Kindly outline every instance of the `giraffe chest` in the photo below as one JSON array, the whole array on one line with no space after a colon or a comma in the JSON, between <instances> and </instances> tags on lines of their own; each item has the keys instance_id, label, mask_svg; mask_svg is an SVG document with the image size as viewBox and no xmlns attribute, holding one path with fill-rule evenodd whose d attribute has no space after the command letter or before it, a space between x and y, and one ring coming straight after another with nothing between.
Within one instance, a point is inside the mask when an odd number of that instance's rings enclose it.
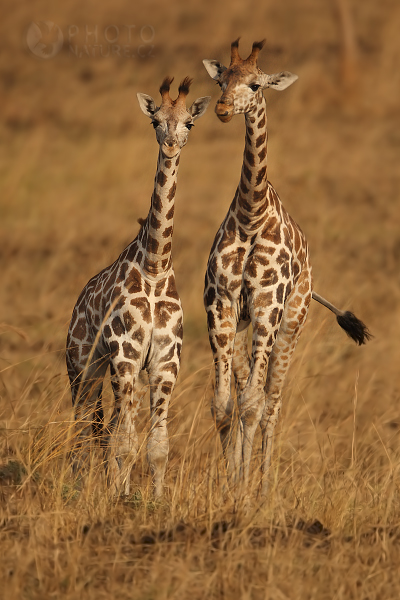
<instances>
[{"instance_id":1,"label":"giraffe chest","mask_svg":"<svg viewBox=\"0 0 400 600\"><path fill-rule=\"evenodd\" d=\"M257 318L257 314L262 312L266 309L276 306L282 306L301 270L299 258L292 252L291 247L281 243L281 235L275 236L274 243L269 240L265 240L265 233L261 232L246 243L233 242L223 248L221 242L217 244L210 256L206 276L206 282L204 299L206 307L217 313L221 313L221 319L228 314L233 315L238 325L238 330L247 327L253 315Z\"/></svg>"},{"instance_id":2,"label":"giraffe chest","mask_svg":"<svg viewBox=\"0 0 400 600\"><path fill-rule=\"evenodd\" d=\"M210 256L206 276L206 287L214 287L218 296L237 299L241 296L251 296L253 291L276 286L282 281L289 281L293 275L293 271L298 272L300 267L293 268L299 262L288 248L281 245L267 246L257 236L253 242L248 244L234 244L228 249L223 252L214 251Z\"/></svg>"},{"instance_id":3,"label":"giraffe chest","mask_svg":"<svg viewBox=\"0 0 400 600\"><path fill-rule=\"evenodd\" d=\"M124 352L124 356L137 360L144 366L149 356L154 355L164 347L176 340L181 341L183 329L183 313L180 299L176 289L173 268L153 282L144 277L138 264L119 260L119 263L97 278L90 291L86 309L86 320L90 329L92 341L97 337L99 350L103 353Z\"/></svg>"},{"instance_id":4,"label":"giraffe chest","mask_svg":"<svg viewBox=\"0 0 400 600\"><path fill-rule=\"evenodd\" d=\"M169 327L174 315L182 312L181 302L175 286L175 278L172 271L165 276L154 282L144 278L136 266L131 266L124 281L113 286L108 302L104 303L101 311L104 320L107 312L111 310L111 314L118 314L123 317L125 329L129 331L132 321L139 321L148 329L163 329Z\"/></svg>"}]
</instances>

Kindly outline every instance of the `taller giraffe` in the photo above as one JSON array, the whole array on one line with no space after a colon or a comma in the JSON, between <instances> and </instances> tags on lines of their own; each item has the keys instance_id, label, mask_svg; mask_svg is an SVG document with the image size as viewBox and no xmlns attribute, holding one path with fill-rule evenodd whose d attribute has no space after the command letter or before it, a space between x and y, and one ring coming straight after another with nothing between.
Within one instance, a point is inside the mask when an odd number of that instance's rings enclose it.
<instances>
[{"instance_id":1,"label":"taller giraffe","mask_svg":"<svg viewBox=\"0 0 400 600\"><path fill-rule=\"evenodd\" d=\"M115 401L114 409L105 445L108 449L107 468L110 483L118 490L124 484L125 494L129 494L130 471L138 449L138 440L135 423L140 403L138 392L138 378L141 370L146 370L149 376L150 392L151 427L147 445L148 460L154 477L155 497L161 498L169 447L167 429L167 417L170 398L179 372L183 327L183 313L176 287L171 252L176 185L181 149L186 145L193 122L205 112L211 97L198 98L187 110L185 103L191 81L186 77L180 85L178 99L172 100L169 94L172 79L165 78L160 88L162 100L159 108L151 97L145 94L137 94L140 108L151 119L159 146L157 168L149 213L136 238L128 245L115 262L90 279L80 295L74 309L67 337L67 363L78 430L78 445L91 435L91 426L97 432L102 420L101 397L103 379L109 365Z\"/></svg>"},{"instance_id":2,"label":"taller giraffe","mask_svg":"<svg viewBox=\"0 0 400 600\"><path fill-rule=\"evenodd\" d=\"M214 111L222 122L229 122L235 114L244 114L246 129L244 156L239 186L226 216L217 233L210 253L205 279L204 301L207 314L210 343L214 357L216 380L212 411L228 463L228 472L247 489L254 434L259 424L262 431L262 479L261 492L264 497L268 491L267 474L270 462L273 433L280 412L282 387L301 331L305 322L312 297L335 312L339 323L357 343L362 344L370 337L368 330L352 313L341 311L312 291L312 277L307 243L303 233L284 208L274 188L267 179L267 124L266 105L263 90L270 87L282 91L297 80L297 76L287 72L271 75L264 74L257 66L258 55L265 42L255 42L246 61L239 57L238 40L231 44L231 61L228 69L216 60L203 60L209 74L220 86L222 93ZM239 422L236 440L231 440L234 403L231 393L231 372L235 376ZM247 330L251 323L253 329L251 359L248 354Z\"/></svg>"}]
</instances>

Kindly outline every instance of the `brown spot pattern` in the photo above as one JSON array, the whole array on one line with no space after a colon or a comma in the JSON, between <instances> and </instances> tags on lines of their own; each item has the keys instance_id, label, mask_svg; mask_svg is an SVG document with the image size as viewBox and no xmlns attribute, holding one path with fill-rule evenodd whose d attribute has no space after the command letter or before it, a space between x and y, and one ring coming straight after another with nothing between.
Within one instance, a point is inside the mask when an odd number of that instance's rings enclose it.
<instances>
[{"instance_id":1,"label":"brown spot pattern","mask_svg":"<svg viewBox=\"0 0 400 600\"><path fill-rule=\"evenodd\" d=\"M151 314L150 305L147 299L148 298L133 298L130 303L141 312L141 316L143 320L147 323L151 323Z\"/></svg>"},{"instance_id":2,"label":"brown spot pattern","mask_svg":"<svg viewBox=\"0 0 400 600\"><path fill-rule=\"evenodd\" d=\"M126 279L125 284L127 289L130 294L134 294L138 293L142 291L142 287L141 276L138 270L134 267L132 267L127 278Z\"/></svg>"},{"instance_id":3,"label":"brown spot pattern","mask_svg":"<svg viewBox=\"0 0 400 600\"><path fill-rule=\"evenodd\" d=\"M243 163L243 168L242 166L243 173L248 182L251 183L251 171L245 163Z\"/></svg>"},{"instance_id":4,"label":"brown spot pattern","mask_svg":"<svg viewBox=\"0 0 400 600\"><path fill-rule=\"evenodd\" d=\"M173 335L178 338L182 339L183 335L183 327L182 318L180 317L175 325L171 330Z\"/></svg>"},{"instance_id":5,"label":"brown spot pattern","mask_svg":"<svg viewBox=\"0 0 400 600\"><path fill-rule=\"evenodd\" d=\"M145 336L145 332L142 326L141 326L131 334L131 339L138 342L140 346L141 344L142 346Z\"/></svg>"},{"instance_id":6,"label":"brown spot pattern","mask_svg":"<svg viewBox=\"0 0 400 600\"><path fill-rule=\"evenodd\" d=\"M174 182L170 189L168 194L167 197L169 201L173 200L174 196L175 198L176 188L176 183Z\"/></svg>"},{"instance_id":7,"label":"brown spot pattern","mask_svg":"<svg viewBox=\"0 0 400 600\"><path fill-rule=\"evenodd\" d=\"M74 329L73 328L72 337L78 339L78 340L82 340L85 338L86 334L86 321L84 318L80 318L77 322Z\"/></svg>"},{"instance_id":8,"label":"brown spot pattern","mask_svg":"<svg viewBox=\"0 0 400 600\"><path fill-rule=\"evenodd\" d=\"M174 363L168 363L162 367L162 371L168 372L172 373L176 378L178 373L178 368L176 364Z\"/></svg>"},{"instance_id":9,"label":"brown spot pattern","mask_svg":"<svg viewBox=\"0 0 400 600\"><path fill-rule=\"evenodd\" d=\"M169 220L173 218L174 216L174 214L175 206L173 205L166 214L166 220Z\"/></svg>"},{"instance_id":10,"label":"brown spot pattern","mask_svg":"<svg viewBox=\"0 0 400 600\"><path fill-rule=\"evenodd\" d=\"M111 341L109 345L110 351L110 355L112 358L118 355L119 349L119 343L116 341Z\"/></svg>"},{"instance_id":11,"label":"brown spot pattern","mask_svg":"<svg viewBox=\"0 0 400 600\"><path fill-rule=\"evenodd\" d=\"M172 244L173 243L169 242L168 243L164 245L163 249L162 254L163 255L169 254L171 251Z\"/></svg>"},{"instance_id":12,"label":"brown spot pattern","mask_svg":"<svg viewBox=\"0 0 400 600\"><path fill-rule=\"evenodd\" d=\"M218 334L220 335L215 335L215 339L220 348L222 348L226 346L228 341L228 336L225 334Z\"/></svg>"},{"instance_id":13,"label":"brown spot pattern","mask_svg":"<svg viewBox=\"0 0 400 600\"><path fill-rule=\"evenodd\" d=\"M120 317L117 315L118 316L114 317L111 323L112 329L114 331L115 335L120 336L124 333L125 333L125 329Z\"/></svg>"},{"instance_id":14,"label":"brown spot pattern","mask_svg":"<svg viewBox=\"0 0 400 600\"><path fill-rule=\"evenodd\" d=\"M161 391L163 394L170 395L172 392L172 383L170 382L164 382L162 386L161 387Z\"/></svg>"},{"instance_id":15,"label":"brown spot pattern","mask_svg":"<svg viewBox=\"0 0 400 600\"><path fill-rule=\"evenodd\" d=\"M133 374L133 366L130 362L122 361L117 364L117 369L118 373L122 376L131 375Z\"/></svg>"},{"instance_id":16,"label":"brown spot pattern","mask_svg":"<svg viewBox=\"0 0 400 600\"><path fill-rule=\"evenodd\" d=\"M175 312L180 310L180 306L172 302L164 301L159 301L161 302L156 302L154 312L154 319L155 327L162 328L166 326L169 321L171 317Z\"/></svg>"},{"instance_id":17,"label":"brown spot pattern","mask_svg":"<svg viewBox=\"0 0 400 600\"><path fill-rule=\"evenodd\" d=\"M158 193L157 192L153 192L152 205L155 210L160 213L162 212L162 206L161 199Z\"/></svg>"},{"instance_id":18,"label":"brown spot pattern","mask_svg":"<svg viewBox=\"0 0 400 600\"><path fill-rule=\"evenodd\" d=\"M266 176L266 170L267 170L266 166L265 166L261 168L257 174L256 181L255 185L257 186L259 185L265 180Z\"/></svg>"},{"instance_id":19,"label":"brown spot pattern","mask_svg":"<svg viewBox=\"0 0 400 600\"><path fill-rule=\"evenodd\" d=\"M154 230L158 230L161 226L161 221L156 217L154 213L151 214L150 222L151 226Z\"/></svg>"},{"instance_id":20,"label":"brown spot pattern","mask_svg":"<svg viewBox=\"0 0 400 600\"><path fill-rule=\"evenodd\" d=\"M245 157L247 161L250 166L254 166L255 165L254 156L250 149L246 149L245 152Z\"/></svg>"},{"instance_id":21,"label":"brown spot pattern","mask_svg":"<svg viewBox=\"0 0 400 600\"><path fill-rule=\"evenodd\" d=\"M175 279L173 275L170 275L168 279L168 284L165 294L169 297L179 300L179 296L176 289Z\"/></svg>"},{"instance_id":22,"label":"brown spot pattern","mask_svg":"<svg viewBox=\"0 0 400 600\"><path fill-rule=\"evenodd\" d=\"M168 238L168 237L172 236L173 231L173 227L171 226L172 227L167 227L162 234L164 238Z\"/></svg>"},{"instance_id":23,"label":"brown spot pattern","mask_svg":"<svg viewBox=\"0 0 400 600\"><path fill-rule=\"evenodd\" d=\"M132 360L137 360L139 359L141 355L139 351L133 347L131 343L126 341L125 340L122 344L123 352L125 358Z\"/></svg>"},{"instance_id":24,"label":"brown spot pattern","mask_svg":"<svg viewBox=\"0 0 400 600\"><path fill-rule=\"evenodd\" d=\"M125 311L123 314L123 318L125 329L128 333L136 323L135 319L129 311Z\"/></svg>"},{"instance_id":25,"label":"brown spot pattern","mask_svg":"<svg viewBox=\"0 0 400 600\"><path fill-rule=\"evenodd\" d=\"M159 243L156 239L149 235L148 234L147 243L147 252L149 252L155 254L158 252L159 244Z\"/></svg>"},{"instance_id":26,"label":"brown spot pattern","mask_svg":"<svg viewBox=\"0 0 400 600\"><path fill-rule=\"evenodd\" d=\"M163 187L165 184L167 180L167 178L164 172L160 169L159 170L157 176L157 182L160 187Z\"/></svg>"}]
</instances>

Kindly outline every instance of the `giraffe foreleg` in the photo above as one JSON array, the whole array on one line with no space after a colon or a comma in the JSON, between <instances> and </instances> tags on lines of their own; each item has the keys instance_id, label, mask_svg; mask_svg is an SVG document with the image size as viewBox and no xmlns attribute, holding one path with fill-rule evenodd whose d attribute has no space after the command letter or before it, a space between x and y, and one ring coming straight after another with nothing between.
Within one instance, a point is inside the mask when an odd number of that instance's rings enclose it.
<instances>
[{"instance_id":1,"label":"giraffe foreleg","mask_svg":"<svg viewBox=\"0 0 400 600\"><path fill-rule=\"evenodd\" d=\"M251 376L238 400L238 406L241 426L238 430L235 447L235 456L234 461L235 465L236 479L239 495L248 490L250 463L255 433L261 419L263 412L265 400L265 395L262 382L258 382L254 379Z\"/></svg>"},{"instance_id":2,"label":"giraffe foreleg","mask_svg":"<svg viewBox=\"0 0 400 600\"><path fill-rule=\"evenodd\" d=\"M73 468L75 473L81 473L88 460L93 439L94 421L93 416L101 406L101 396L103 381L108 365L108 360L95 351L88 366L83 360L76 360L79 352L89 356L90 345L75 346L71 345L67 349L67 364L70 381L74 411L75 428L73 440L73 447L71 453Z\"/></svg>"},{"instance_id":3,"label":"giraffe foreleg","mask_svg":"<svg viewBox=\"0 0 400 600\"><path fill-rule=\"evenodd\" d=\"M164 374L161 376L154 375L150 377L150 412L151 416L150 429L147 445L147 457L154 484L154 496L156 500L162 499L163 494L165 473L168 460L169 448L169 441L167 425L168 410L171 396L175 383L176 378L174 377L167 379Z\"/></svg>"},{"instance_id":4,"label":"giraffe foreleg","mask_svg":"<svg viewBox=\"0 0 400 600\"><path fill-rule=\"evenodd\" d=\"M238 397L243 390L248 380L250 373L250 361L248 349L248 328L246 327L245 329L236 333L232 365L235 381L236 393Z\"/></svg>"},{"instance_id":5,"label":"giraffe foreleg","mask_svg":"<svg viewBox=\"0 0 400 600\"><path fill-rule=\"evenodd\" d=\"M279 327L284 308L278 305L267 309L258 307L252 316L253 326L252 353L249 378L238 400L239 415L242 425L242 445L238 442L235 449L235 460L236 468L243 491L247 492L249 480L250 464L255 433L263 414L265 403L265 381L268 368L269 360Z\"/></svg>"},{"instance_id":6,"label":"giraffe foreleg","mask_svg":"<svg viewBox=\"0 0 400 600\"><path fill-rule=\"evenodd\" d=\"M265 406L260 424L262 432L262 460L261 469L262 473L261 490L261 494L262 498L266 498L269 486L268 481L268 476L272 452L272 445L274 432L279 416L282 402L281 399L281 393L280 390L273 393L269 393Z\"/></svg>"},{"instance_id":7,"label":"giraffe foreleg","mask_svg":"<svg viewBox=\"0 0 400 600\"><path fill-rule=\"evenodd\" d=\"M148 461L153 478L154 490L154 496L157 501L163 497L164 480L169 451L169 441L167 425L168 412L170 401L180 368L181 337L177 339L170 346L162 344L162 350L158 349L149 367L150 399L150 412L151 422L149 435L147 443L147 453ZM160 336L157 343L161 343L166 336Z\"/></svg>"},{"instance_id":8,"label":"giraffe foreleg","mask_svg":"<svg viewBox=\"0 0 400 600\"><path fill-rule=\"evenodd\" d=\"M262 461L261 468L262 472L261 495L264 499L268 493L268 475L271 459L274 431L278 420L282 402L281 394L285 379L299 338L307 317L309 305L311 301L311 290L312 282L310 269L305 268L302 272L285 305L281 323L269 362L265 390L266 397L265 406L260 424L262 433Z\"/></svg>"},{"instance_id":9,"label":"giraffe foreleg","mask_svg":"<svg viewBox=\"0 0 400 600\"><path fill-rule=\"evenodd\" d=\"M248 326L243 330L236 332L232 365L235 380L236 398L236 415L235 422L237 422L237 429L236 434L232 433L233 438L232 443L232 455L231 460L232 466L235 465L235 479L237 480L239 476L237 469L240 470L241 460L242 449L243 441L243 425L241 420L238 416L237 405L238 400L243 392L250 375L250 361L248 349Z\"/></svg>"},{"instance_id":10,"label":"giraffe foreleg","mask_svg":"<svg viewBox=\"0 0 400 600\"><path fill-rule=\"evenodd\" d=\"M234 450L232 440L234 434L233 427L234 402L231 393L231 383L236 325L232 319L225 318L220 329L209 329L209 338L214 357L215 373L215 387L211 405L211 411L215 424L217 430L220 436L224 456L227 466L228 475L230 479L234 472L235 467L234 462ZM214 317L213 322L217 321Z\"/></svg>"},{"instance_id":11,"label":"giraffe foreleg","mask_svg":"<svg viewBox=\"0 0 400 600\"><path fill-rule=\"evenodd\" d=\"M117 357L111 360L111 380L115 398L115 404L113 414L107 429L108 436L105 440L106 472L109 486L117 494L123 489L125 495L129 495L130 487L130 474L138 452L138 438L135 425L137 414L142 400L142 396L137 388L138 375L140 371L140 365L126 359Z\"/></svg>"},{"instance_id":12,"label":"giraffe foreleg","mask_svg":"<svg viewBox=\"0 0 400 600\"><path fill-rule=\"evenodd\" d=\"M100 391L100 393L94 407L92 426L92 433L94 438L99 440L101 447L103 444L102 440L104 425L104 412L102 404L102 395Z\"/></svg>"}]
</instances>

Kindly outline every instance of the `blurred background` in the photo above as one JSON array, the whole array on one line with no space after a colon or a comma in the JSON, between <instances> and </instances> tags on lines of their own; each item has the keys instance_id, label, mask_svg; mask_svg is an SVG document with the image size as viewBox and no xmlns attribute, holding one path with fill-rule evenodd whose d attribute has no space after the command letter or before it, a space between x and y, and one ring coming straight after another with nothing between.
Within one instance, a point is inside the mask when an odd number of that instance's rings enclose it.
<instances>
[{"instance_id":1,"label":"blurred background","mask_svg":"<svg viewBox=\"0 0 400 600\"><path fill-rule=\"evenodd\" d=\"M199 96L212 95L210 109L197 123L182 154L177 193L173 253L177 282L185 313L184 344L181 373L170 414L184 437L199 406L204 432L212 426L209 410L213 372L202 299L203 281L209 250L239 181L244 141L243 117L223 125L212 112L220 91L202 66L203 57L229 63L231 41L241 35L240 52L246 58L254 40L267 39L258 64L267 74L289 69L300 77L285 93L266 92L269 124L268 175L292 217L300 224L309 242L316 291L338 306L355 312L369 327L375 337L366 347L358 348L340 330L332 314L313 303L286 385L282 420L287 448L314 448L319 434L332 436L335 455L349 459L354 403L357 398L357 425L360 435L374 424L369 444L384 442L387 452L398 452L399 405L399 289L400 233L399 229L400 149L400 5L397 0L329 0L243 1L163 2L159 0L57 3L44 0L15 3L3 1L0 46L0 267L1 279L0 294L0 417L5 428L20 428L25 423L46 423L53 406L69 412L70 400L63 352L68 324L75 301L88 279L113 261L138 232L137 219L148 213L158 150L153 130L137 105L137 91L159 98L158 89L165 75L175 76L171 94L186 74L194 78L187 104ZM9 437L4 452L12 445Z\"/></svg>"}]
</instances>

